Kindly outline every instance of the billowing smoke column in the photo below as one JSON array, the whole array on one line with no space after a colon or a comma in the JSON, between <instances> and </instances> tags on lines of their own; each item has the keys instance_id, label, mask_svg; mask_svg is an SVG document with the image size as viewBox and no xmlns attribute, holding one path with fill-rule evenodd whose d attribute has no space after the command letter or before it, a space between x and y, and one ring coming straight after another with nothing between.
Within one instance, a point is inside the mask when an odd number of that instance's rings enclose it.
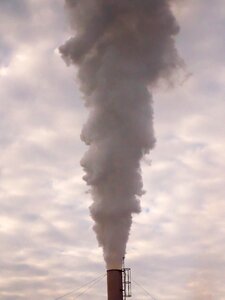
<instances>
[{"instance_id":1,"label":"billowing smoke column","mask_svg":"<svg viewBox=\"0 0 225 300\"><path fill-rule=\"evenodd\" d=\"M74 64L78 66L78 74L82 91L85 96L85 103L89 110L89 118L82 131L81 138L89 147L81 162L83 168L86 174L83 178L91 188L93 203L90 208L91 215L95 222L94 228L99 244L103 248L105 261L108 269L114 268L119 269L126 250L126 246L132 221L132 214L140 212L139 198L143 193L143 186L140 165L141 159L154 147L155 141L153 125L152 97L149 89L153 88L157 81L162 78L168 78L172 70L181 63L174 45L174 36L178 33L179 29L170 9L170 1L164 0L65 0L71 26L76 34L58 49L68 64Z\"/></svg>"}]
</instances>

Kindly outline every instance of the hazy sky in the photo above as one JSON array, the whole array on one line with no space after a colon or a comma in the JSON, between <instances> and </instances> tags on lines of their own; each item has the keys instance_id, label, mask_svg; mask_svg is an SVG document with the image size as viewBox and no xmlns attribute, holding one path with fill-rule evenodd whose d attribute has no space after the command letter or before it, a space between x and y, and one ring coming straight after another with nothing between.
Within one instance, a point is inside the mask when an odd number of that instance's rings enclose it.
<instances>
[{"instance_id":1,"label":"hazy sky","mask_svg":"<svg viewBox=\"0 0 225 300\"><path fill-rule=\"evenodd\" d=\"M104 262L93 231L88 209L91 201L88 189L82 179L83 172L79 162L86 148L80 140L80 130L87 116L78 87L74 69L66 67L56 50L70 35L62 0L0 0L0 132L0 300L53 299L93 279L105 272ZM174 9L181 28L177 41L177 47L186 64L186 80L178 78L173 88L162 85L154 93L155 129L157 144L150 156L143 163L143 174L146 193L142 200L142 214L135 216L127 251L127 264L132 267L134 280L142 285L158 300L225 300L225 189L225 128L224 124L225 100L225 67L224 63L225 43L224 37L225 23L225 5L223 0L188 0L179 2ZM105 299L105 279L81 299ZM133 282L133 300L150 298ZM64 299L74 299L70 296Z\"/></svg>"}]
</instances>

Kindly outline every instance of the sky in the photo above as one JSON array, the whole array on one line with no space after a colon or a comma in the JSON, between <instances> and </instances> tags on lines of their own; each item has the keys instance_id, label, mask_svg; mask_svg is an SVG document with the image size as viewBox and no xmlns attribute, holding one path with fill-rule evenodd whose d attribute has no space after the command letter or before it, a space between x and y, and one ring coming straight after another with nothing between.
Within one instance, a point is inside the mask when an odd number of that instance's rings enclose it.
<instances>
[{"instance_id":1,"label":"sky","mask_svg":"<svg viewBox=\"0 0 225 300\"><path fill-rule=\"evenodd\" d=\"M86 148L80 140L80 131L87 117L87 111L83 104L75 69L67 67L56 50L71 35L62 0L0 0L0 7L0 208L0 300L52 300L75 289L105 273L105 265L92 228L93 223L88 208L92 202L87 187L82 179L83 173L80 162ZM153 151L142 163L144 185L146 192L141 200L142 213L134 216L131 235L127 247L127 265L132 268L133 288L133 300L150 298L139 285L144 287L158 300L225 300L225 189L225 129L224 122L225 100L225 68L224 64L225 42L224 38L225 5L223 0L189 0L177 2L173 9L180 26L180 32L177 38L177 47L186 65L184 74L178 75L172 87L161 82L154 91L154 124L157 143ZM105 278L80 298L93 300L106 298ZM63 299L75 299L73 294Z\"/></svg>"}]
</instances>

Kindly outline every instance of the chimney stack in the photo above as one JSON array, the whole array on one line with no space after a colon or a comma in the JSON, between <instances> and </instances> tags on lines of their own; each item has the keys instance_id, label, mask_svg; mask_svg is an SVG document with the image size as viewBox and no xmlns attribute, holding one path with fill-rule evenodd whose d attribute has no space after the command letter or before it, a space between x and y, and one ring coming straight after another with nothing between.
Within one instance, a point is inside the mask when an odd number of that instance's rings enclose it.
<instances>
[{"instance_id":1,"label":"chimney stack","mask_svg":"<svg viewBox=\"0 0 225 300\"><path fill-rule=\"evenodd\" d=\"M122 270L120 269L110 269L112 270L107 270L107 286L108 296L108 300L123 300L123 291L122 274Z\"/></svg>"}]
</instances>

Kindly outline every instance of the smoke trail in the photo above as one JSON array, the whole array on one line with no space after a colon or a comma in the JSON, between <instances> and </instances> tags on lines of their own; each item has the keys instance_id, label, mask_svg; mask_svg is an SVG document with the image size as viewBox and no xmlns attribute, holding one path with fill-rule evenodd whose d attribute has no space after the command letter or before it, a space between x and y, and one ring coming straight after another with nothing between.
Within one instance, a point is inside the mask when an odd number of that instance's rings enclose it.
<instances>
[{"instance_id":1,"label":"smoke trail","mask_svg":"<svg viewBox=\"0 0 225 300\"><path fill-rule=\"evenodd\" d=\"M174 45L174 36L178 33L179 29L170 9L170 1L166 0L65 0L71 26L76 35L60 47L60 52L67 63L77 65L79 69L78 75L81 85L81 89L85 96L85 103L89 110L89 118L82 131L81 138L90 148L82 159L81 164L86 174L83 178L91 188L93 203L90 208L91 215L95 222L94 228L99 244L103 248L105 260L108 268L119 268L126 250L126 246L132 221L132 214L140 212L139 198L143 193L143 186L140 165L141 159L154 147L155 141L153 125L152 97L149 91L160 78L168 78L172 70L181 63Z\"/></svg>"}]
</instances>

